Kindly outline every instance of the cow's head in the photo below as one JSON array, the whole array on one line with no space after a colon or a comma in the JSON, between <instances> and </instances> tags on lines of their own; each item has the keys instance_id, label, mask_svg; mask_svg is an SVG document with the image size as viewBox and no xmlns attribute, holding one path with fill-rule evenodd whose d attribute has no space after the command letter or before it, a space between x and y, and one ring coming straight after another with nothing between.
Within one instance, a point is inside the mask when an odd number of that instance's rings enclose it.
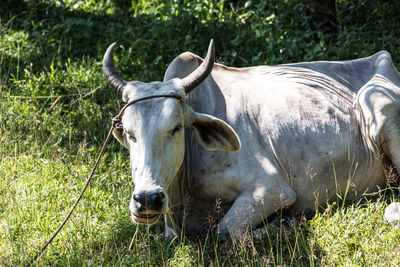
<instances>
[{"instance_id":1,"label":"cow's head","mask_svg":"<svg viewBox=\"0 0 400 267\"><path fill-rule=\"evenodd\" d=\"M176 78L166 82L157 82L145 83L137 81L128 82L121 78L115 69L113 57L114 43L106 51L103 62L103 71L109 83L121 94L124 101L130 102L136 99L153 95L171 95L175 97L166 97L154 98L138 102L126 109L122 118L123 130L114 130L114 135L130 152L130 163L132 170L132 175L135 186L130 204L131 217L135 222L151 224L156 222L161 216L169 211L168 200L166 189L177 176L184 158L185 144L184 138L185 128L192 128L199 143L208 150L217 150L236 151L240 149L240 141L234 130L227 124L221 120L210 115L195 112L184 101L188 94L202 82L210 73L213 67L214 59L214 44L211 40L206 58L200 66L188 76L182 79Z\"/></svg>"}]
</instances>

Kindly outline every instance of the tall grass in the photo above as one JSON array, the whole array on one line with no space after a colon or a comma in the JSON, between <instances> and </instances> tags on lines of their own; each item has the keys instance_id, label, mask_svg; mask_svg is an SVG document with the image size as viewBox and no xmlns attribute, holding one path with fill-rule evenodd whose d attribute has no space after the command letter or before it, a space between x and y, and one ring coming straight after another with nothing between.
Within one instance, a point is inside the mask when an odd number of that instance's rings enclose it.
<instances>
[{"instance_id":1,"label":"tall grass","mask_svg":"<svg viewBox=\"0 0 400 267\"><path fill-rule=\"evenodd\" d=\"M113 117L122 105L120 99L107 85L101 71L102 55L109 44L118 40L117 64L123 77L145 81L161 80L168 63L178 54L187 50L203 55L210 39L215 38L218 61L235 66L244 66L324 59L349 59L369 55L384 48L391 53L396 65L400 66L400 3L361 0L337 2L339 27L337 36L328 36L310 30L303 5L298 1L177 1L61 1L45 0L40 1L4 0L0 9L0 266L22 265L34 255L60 223L82 187ZM220 266L244 265L248 266L271 265L381 265L396 266L400 265L399 233L384 222L382 214L388 202L399 198L389 190L380 193L371 200L364 198L359 203L344 205L339 199L323 212L303 217L291 228L269 226L265 235L260 239L250 237L242 242L220 243L211 231L199 237L179 237L173 240L163 238L161 224L151 228L133 225L128 214L128 201L134 186L130 178L128 155L115 141L109 147L92 183L74 214L63 230L38 261L40 265L66 265L71 266L90 265L123 266L127 265Z\"/></svg>"}]
</instances>

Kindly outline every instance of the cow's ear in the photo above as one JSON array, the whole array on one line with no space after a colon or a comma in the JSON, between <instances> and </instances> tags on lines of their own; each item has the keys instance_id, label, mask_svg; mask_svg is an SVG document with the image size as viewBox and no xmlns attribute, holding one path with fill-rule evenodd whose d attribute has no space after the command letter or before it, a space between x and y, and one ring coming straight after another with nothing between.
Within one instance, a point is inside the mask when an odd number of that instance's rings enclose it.
<instances>
[{"instance_id":1,"label":"cow's ear","mask_svg":"<svg viewBox=\"0 0 400 267\"><path fill-rule=\"evenodd\" d=\"M239 150L241 146L240 140L236 132L228 124L221 120L210 115L205 114L201 113L197 113L192 111L190 122L188 126L194 130L195 136L199 143L205 148L209 150L223 150L233 152L235 152Z\"/></svg>"}]
</instances>

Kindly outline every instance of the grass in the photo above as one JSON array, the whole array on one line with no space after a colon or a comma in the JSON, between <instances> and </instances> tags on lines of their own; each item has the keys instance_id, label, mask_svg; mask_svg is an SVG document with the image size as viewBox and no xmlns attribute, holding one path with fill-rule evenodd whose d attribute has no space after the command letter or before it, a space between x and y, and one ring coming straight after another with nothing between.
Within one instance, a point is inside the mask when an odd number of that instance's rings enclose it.
<instances>
[{"instance_id":1,"label":"grass","mask_svg":"<svg viewBox=\"0 0 400 267\"><path fill-rule=\"evenodd\" d=\"M215 38L218 61L235 66L244 66L327 59L336 60L367 56L382 49L389 50L396 65L400 67L400 4L395 1L337 1L339 27L337 35L325 35L310 30L302 3L295 1L191 1L69 1L38 1L4 0L0 8L0 178L0 266L24 265L45 242L60 223L82 187L114 116L122 105L119 97L107 86L101 70L102 55L109 44L118 40L117 65L124 77L146 81L161 80L168 63L179 53L188 50L204 56L210 38ZM379 265L400 266L400 234L383 220L383 212L387 203L400 198L391 190L382 191L372 199L365 196L359 202L351 204L333 203L323 212L304 217L291 229L271 227L263 240L249 239L242 243L221 244L211 232L199 237L180 237L172 241L162 237L162 226L146 227L133 225L129 217L127 205L134 185L131 181L127 151L114 141L110 145L90 187L69 222L39 260L39 265L84 266L88 265L121 266L138 265L155 266L162 265L181 266L204 265L221 266L244 265L248 266L271 265L313 266L318 265Z\"/></svg>"}]
</instances>

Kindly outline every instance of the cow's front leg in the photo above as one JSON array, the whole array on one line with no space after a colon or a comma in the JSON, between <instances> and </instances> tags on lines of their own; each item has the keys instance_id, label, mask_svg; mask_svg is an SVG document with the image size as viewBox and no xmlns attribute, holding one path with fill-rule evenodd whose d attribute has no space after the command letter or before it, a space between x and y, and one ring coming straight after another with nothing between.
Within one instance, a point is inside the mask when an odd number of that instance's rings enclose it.
<instances>
[{"instance_id":1,"label":"cow's front leg","mask_svg":"<svg viewBox=\"0 0 400 267\"><path fill-rule=\"evenodd\" d=\"M295 202L296 198L295 192L288 185L279 185L276 187L264 184L258 184L251 189L241 193L221 221L218 228L217 232L220 236L222 240L227 240L231 238L235 239L239 238L244 234L255 228L259 224L270 215L282 208L289 206Z\"/></svg>"}]
</instances>

